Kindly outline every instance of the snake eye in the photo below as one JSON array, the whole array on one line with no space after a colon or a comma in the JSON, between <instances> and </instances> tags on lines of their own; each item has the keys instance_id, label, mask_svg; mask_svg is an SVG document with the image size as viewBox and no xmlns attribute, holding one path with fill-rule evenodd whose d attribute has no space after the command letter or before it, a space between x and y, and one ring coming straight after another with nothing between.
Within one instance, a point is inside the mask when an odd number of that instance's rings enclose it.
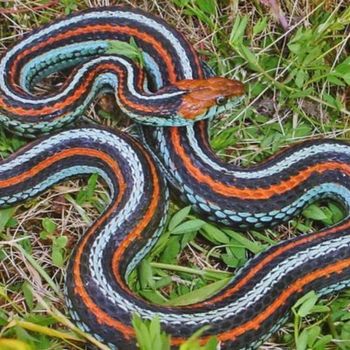
<instances>
[{"instance_id":1,"label":"snake eye","mask_svg":"<svg viewBox=\"0 0 350 350\"><path fill-rule=\"evenodd\" d=\"M225 103L226 105L227 99L228 98L221 96L216 99L216 104L220 106L224 105Z\"/></svg>"}]
</instances>

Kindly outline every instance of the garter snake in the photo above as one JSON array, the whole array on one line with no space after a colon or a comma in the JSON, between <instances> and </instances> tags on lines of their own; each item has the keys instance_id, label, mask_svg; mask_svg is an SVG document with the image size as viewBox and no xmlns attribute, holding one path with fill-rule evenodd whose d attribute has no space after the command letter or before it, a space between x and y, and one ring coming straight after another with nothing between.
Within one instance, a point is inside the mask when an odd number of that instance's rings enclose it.
<instances>
[{"instance_id":1,"label":"garter snake","mask_svg":"<svg viewBox=\"0 0 350 350\"><path fill-rule=\"evenodd\" d=\"M350 219L325 230L283 241L252 259L224 289L207 301L184 307L167 307L150 304L131 292L126 285L127 277L154 244L164 225L168 199L164 173L176 191L199 211L211 219L239 229L270 227L297 215L308 203L320 198L332 198L343 204L348 211L350 202L350 148L348 144L336 141L318 140L300 144L285 151L257 166L245 169L224 163L211 150L207 135L208 122L200 119L209 118L239 101L244 89L239 82L221 78L206 78L202 65L195 51L182 35L163 21L139 10L119 7L92 9L57 21L30 34L7 52L0 61L0 120L9 130L29 136L49 133L70 123L81 114L93 97L104 89L114 89L117 102L125 113L140 123L151 125L140 127L148 152L139 142L124 134L96 127L75 128L36 140L2 163L0 169L0 205L12 205L40 193L59 181L72 176L98 172L110 188L112 202L81 239L73 253L67 271L66 287L67 303L76 324L113 348L136 349L134 330L129 319L134 311L147 320L158 315L163 326L172 336L172 345L177 346L204 324L210 326L202 338L204 342L212 334L220 340L222 349L255 349L285 321L291 307L300 296L314 288L321 296L350 286ZM125 57L105 54L109 40L129 41L132 37L143 52L147 74L156 86L156 92L147 88L143 71ZM77 66L58 93L43 97L31 94L31 87L49 73ZM161 162L161 174L150 152Z\"/></svg>"}]
</instances>

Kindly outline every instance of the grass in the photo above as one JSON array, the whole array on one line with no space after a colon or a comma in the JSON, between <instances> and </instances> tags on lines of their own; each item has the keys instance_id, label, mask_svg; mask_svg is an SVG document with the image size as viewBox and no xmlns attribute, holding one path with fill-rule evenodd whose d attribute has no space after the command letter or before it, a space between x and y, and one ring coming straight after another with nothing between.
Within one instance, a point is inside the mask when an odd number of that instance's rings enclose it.
<instances>
[{"instance_id":1,"label":"grass","mask_svg":"<svg viewBox=\"0 0 350 350\"><path fill-rule=\"evenodd\" d=\"M212 144L217 153L226 161L245 166L255 164L291 144L318 137L349 139L350 70L349 47L350 6L346 1L283 1L281 8L274 1L178 0L113 1L137 6L161 16L179 28L194 45L204 59L221 75L237 78L245 82L247 89L245 103L232 114L222 116L213 123L211 130ZM88 340L103 350L103 345L75 328L68 317L62 295L64 280L64 269L71 250L78 238L105 206L108 195L94 175L87 180L68 181L55 187L43 196L14 208L0 210L0 349L84 349ZM329 225L340 220L344 214L336 204L319 202L305 209L303 215L276 229L242 234L204 221L194 216L189 207L179 208L173 204L167 229L151 253L130 276L130 287L146 299L159 304L180 305L205 299L223 287L232 274L253 255L281 240ZM350 291L344 291L337 295L322 300L314 293L309 293L294 306L292 319L278 333L264 345L263 349L295 348L300 349L350 349ZM25 33L57 17L78 9L109 4L109 1L83 1L67 0L45 2L37 1L17 1L0 2L0 49L4 50ZM130 122L123 118L108 96L99 100L89 113L90 117L108 126L131 130ZM168 348L168 337L161 333L157 319L148 324L135 317L134 324L140 339L153 339L154 343L141 342L143 350ZM0 150L2 156L7 157L27 141L1 131ZM194 337L181 350L201 348ZM54 87L56 81L51 79L40 86L44 91ZM214 339L205 349L215 349Z\"/></svg>"}]
</instances>

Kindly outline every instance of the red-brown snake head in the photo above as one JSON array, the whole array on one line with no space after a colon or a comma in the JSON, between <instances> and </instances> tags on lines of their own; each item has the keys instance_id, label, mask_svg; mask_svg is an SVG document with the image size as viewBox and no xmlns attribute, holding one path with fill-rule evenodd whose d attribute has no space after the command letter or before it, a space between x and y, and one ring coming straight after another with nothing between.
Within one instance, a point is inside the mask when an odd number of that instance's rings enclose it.
<instances>
[{"instance_id":1,"label":"red-brown snake head","mask_svg":"<svg viewBox=\"0 0 350 350\"><path fill-rule=\"evenodd\" d=\"M212 77L212 78L196 80L183 80L175 83L174 85L178 88L187 92L183 97L182 102L179 108L178 112L183 118L193 120L208 118L227 109L231 108L239 103L244 93L244 86L240 81L219 77Z\"/></svg>"}]
</instances>

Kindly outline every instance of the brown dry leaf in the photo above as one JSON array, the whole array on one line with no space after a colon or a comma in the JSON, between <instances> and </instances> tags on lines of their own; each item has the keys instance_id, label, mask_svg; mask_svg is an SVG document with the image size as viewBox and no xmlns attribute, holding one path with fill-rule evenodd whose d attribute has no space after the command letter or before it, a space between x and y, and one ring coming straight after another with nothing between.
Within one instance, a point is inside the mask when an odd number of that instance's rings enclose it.
<instances>
[{"instance_id":1,"label":"brown dry leaf","mask_svg":"<svg viewBox=\"0 0 350 350\"><path fill-rule=\"evenodd\" d=\"M272 117L275 113L276 108L275 103L272 99L269 98L265 98L260 100L256 103L256 110L262 115Z\"/></svg>"},{"instance_id":2,"label":"brown dry leaf","mask_svg":"<svg viewBox=\"0 0 350 350\"><path fill-rule=\"evenodd\" d=\"M280 4L278 0L260 0L261 3L266 6L270 8L273 15L279 22L285 31L288 31L289 29L289 24L281 8Z\"/></svg>"}]
</instances>

